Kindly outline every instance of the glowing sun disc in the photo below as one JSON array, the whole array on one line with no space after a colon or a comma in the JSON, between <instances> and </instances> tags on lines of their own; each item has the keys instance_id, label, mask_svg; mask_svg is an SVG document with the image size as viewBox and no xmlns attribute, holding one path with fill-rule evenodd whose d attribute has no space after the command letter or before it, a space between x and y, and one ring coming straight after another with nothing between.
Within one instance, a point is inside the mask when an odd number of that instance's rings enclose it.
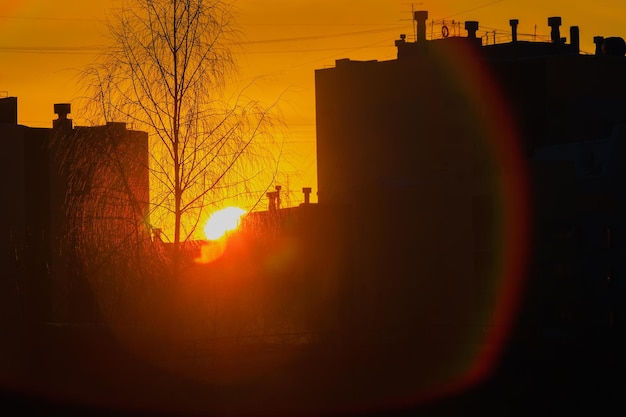
<instances>
[{"instance_id":1,"label":"glowing sun disc","mask_svg":"<svg viewBox=\"0 0 626 417\"><path fill-rule=\"evenodd\" d=\"M247 212L239 207L228 207L221 210L214 212L209 218L204 228L205 235L208 240L218 240L228 232L234 230L239 226L241 217Z\"/></svg>"}]
</instances>

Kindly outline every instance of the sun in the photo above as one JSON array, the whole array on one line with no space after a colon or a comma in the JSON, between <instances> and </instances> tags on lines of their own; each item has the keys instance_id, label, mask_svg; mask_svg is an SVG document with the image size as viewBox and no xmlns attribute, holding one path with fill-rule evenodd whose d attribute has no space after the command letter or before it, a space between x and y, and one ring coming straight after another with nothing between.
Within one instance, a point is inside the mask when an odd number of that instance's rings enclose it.
<instances>
[{"instance_id":1,"label":"sun","mask_svg":"<svg viewBox=\"0 0 626 417\"><path fill-rule=\"evenodd\" d=\"M230 206L215 212L210 216L204 228L205 235L208 240L218 240L230 231L234 230L239 226L241 217L247 212L239 207Z\"/></svg>"}]
</instances>

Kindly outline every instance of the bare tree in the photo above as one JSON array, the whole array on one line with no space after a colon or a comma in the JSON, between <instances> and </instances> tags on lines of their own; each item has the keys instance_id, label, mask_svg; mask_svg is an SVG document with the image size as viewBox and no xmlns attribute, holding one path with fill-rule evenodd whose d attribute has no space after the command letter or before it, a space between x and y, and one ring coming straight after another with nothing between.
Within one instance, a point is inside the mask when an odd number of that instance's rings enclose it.
<instances>
[{"instance_id":1,"label":"bare tree","mask_svg":"<svg viewBox=\"0 0 626 417\"><path fill-rule=\"evenodd\" d=\"M84 70L81 80L88 94L80 112L89 126L57 132L52 143L62 174L62 186L66 195L64 234L62 244L70 281L87 282L107 320L117 317L126 322L130 310L155 311L154 305L169 297L154 295L168 292L169 274L179 275L180 243L192 238L212 207L234 199L253 202L264 196L274 179L281 146L272 139L277 127L274 102L269 107L247 97L245 88L230 98L227 94L227 83L237 72L231 49L236 43L237 33L232 28L231 6L222 0L128 0L123 7L114 11L108 21L110 45L93 65ZM175 243L173 257L159 251L149 237L156 227L163 230L162 239ZM141 135L141 131L148 132L148 141ZM150 195L146 195L148 176ZM133 128L125 130L124 122Z\"/></svg>"},{"instance_id":2,"label":"bare tree","mask_svg":"<svg viewBox=\"0 0 626 417\"><path fill-rule=\"evenodd\" d=\"M245 193L261 196L271 183L276 163L272 150L267 145L271 142L274 123L271 111L273 106L264 107L258 101L248 99L243 91L230 100L225 93L226 82L236 69L231 49L236 39L236 31L232 29L232 7L222 0L130 0L128 4L114 12L108 23L112 44L98 62L83 73L90 92L91 113L107 121L122 120L132 123L133 128L150 132L151 223L164 230L166 239L178 245L192 236L202 221L205 207Z\"/></svg>"}]
</instances>

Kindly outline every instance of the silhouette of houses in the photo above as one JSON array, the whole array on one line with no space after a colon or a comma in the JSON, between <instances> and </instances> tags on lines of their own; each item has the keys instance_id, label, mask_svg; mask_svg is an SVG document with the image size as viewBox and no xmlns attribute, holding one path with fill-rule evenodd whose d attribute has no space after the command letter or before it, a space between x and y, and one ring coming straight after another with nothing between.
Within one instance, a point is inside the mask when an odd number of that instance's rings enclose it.
<instances>
[{"instance_id":1,"label":"silhouette of houses","mask_svg":"<svg viewBox=\"0 0 626 417\"><path fill-rule=\"evenodd\" d=\"M148 208L148 141L146 133L127 129L124 123L108 123L104 126L86 127L75 127L67 116L70 112L70 104L55 104L54 108L58 116L51 128L33 128L17 124L17 97L0 98L0 136L3 140L2 153L2 177L6 203L2 208L0 227L2 236L2 303L8 311L1 316L28 323L76 321L93 321L96 314L89 288L76 263L69 256L71 242L67 238L70 232L69 228L78 225L70 219L80 215L89 215L88 210L78 213L70 201L90 202L99 206L114 205L117 217L83 219L84 230L73 231L74 235L91 233L91 228L110 228L112 238L135 224L143 227ZM140 207L141 215L124 212L129 210L115 194L130 192ZM95 160L83 160L79 168L73 168L73 163L66 164L70 159L111 158L114 151L119 157L116 168ZM122 178L130 191L121 189ZM74 184L68 192L70 183Z\"/></svg>"}]
</instances>

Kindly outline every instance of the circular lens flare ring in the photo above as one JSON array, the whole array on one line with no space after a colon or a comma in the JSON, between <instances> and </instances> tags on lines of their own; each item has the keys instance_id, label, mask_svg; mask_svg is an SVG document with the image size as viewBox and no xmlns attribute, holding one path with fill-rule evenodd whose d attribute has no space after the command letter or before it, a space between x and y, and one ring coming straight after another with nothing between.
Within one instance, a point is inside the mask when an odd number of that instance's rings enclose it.
<instances>
[{"instance_id":1,"label":"circular lens flare ring","mask_svg":"<svg viewBox=\"0 0 626 417\"><path fill-rule=\"evenodd\" d=\"M205 235L208 240L217 240L221 238L229 232L234 230L239 226L241 218L246 212L245 210L238 207L230 206L215 212L210 216L204 228Z\"/></svg>"}]
</instances>

